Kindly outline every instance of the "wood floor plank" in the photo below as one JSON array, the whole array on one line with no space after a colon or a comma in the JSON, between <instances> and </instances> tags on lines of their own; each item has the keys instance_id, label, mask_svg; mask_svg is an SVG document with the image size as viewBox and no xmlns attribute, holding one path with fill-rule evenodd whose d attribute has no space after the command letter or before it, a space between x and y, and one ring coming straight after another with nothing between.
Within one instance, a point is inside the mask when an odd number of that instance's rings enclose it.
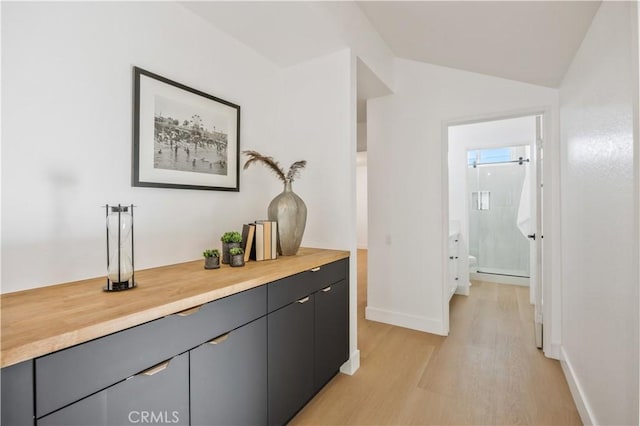
<instances>
[{"instance_id":1,"label":"wood floor plank","mask_svg":"<svg viewBox=\"0 0 640 426\"><path fill-rule=\"evenodd\" d=\"M365 320L367 252L358 250L358 345L361 352L361 367L354 376L338 375L291 421L292 425L581 425L580 419L559 363L544 356L534 345L533 308L529 301L528 288L474 281L469 297L454 295L450 305L450 336L444 337Z\"/></svg>"}]
</instances>

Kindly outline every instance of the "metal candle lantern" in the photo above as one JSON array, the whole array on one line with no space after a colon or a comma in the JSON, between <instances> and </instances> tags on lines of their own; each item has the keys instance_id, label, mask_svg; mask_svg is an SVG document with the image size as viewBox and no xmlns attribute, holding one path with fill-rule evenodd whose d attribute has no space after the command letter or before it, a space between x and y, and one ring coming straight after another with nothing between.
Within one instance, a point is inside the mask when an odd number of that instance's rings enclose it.
<instances>
[{"instance_id":1,"label":"metal candle lantern","mask_svg":"<svg viewBox=\"0 0 640 426\"><path fill-rule=\"evenodd\" d=\"M106 205L107 254L107 286L103 288L106 291L116 291L127 290L135 287L134 272L133 219L133 205L125 206L119 205L113 206Z\"/></svg>"}]
</instances>

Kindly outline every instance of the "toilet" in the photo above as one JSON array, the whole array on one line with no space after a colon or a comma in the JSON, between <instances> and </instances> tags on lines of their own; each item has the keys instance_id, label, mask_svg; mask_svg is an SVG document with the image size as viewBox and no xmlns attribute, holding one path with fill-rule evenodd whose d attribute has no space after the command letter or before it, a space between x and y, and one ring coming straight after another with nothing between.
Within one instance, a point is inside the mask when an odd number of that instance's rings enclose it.
<instances>
[{"instance_id":1,"label":"toilet","mask_svg":"<svg viewBox=\"0 0 640 426\"><path fill-rule=\"evenodd\" d=\"M477 272L477 259L475 256L469 255L468 257L469 273L472 274ZM470 280L469 282L469 286L472 286L472 284Z\"/></svg>"},{"instance_id":2,"label":"toilet","mask_svg":"<svg viewBox=\"0 0 640 426\"><path fill-rule=\"evenodd\" d=\"M476 273L477 271L477 259L475 256L469 255L468 258L469 272L472 273Z\"/></svg>"}]
</instances>

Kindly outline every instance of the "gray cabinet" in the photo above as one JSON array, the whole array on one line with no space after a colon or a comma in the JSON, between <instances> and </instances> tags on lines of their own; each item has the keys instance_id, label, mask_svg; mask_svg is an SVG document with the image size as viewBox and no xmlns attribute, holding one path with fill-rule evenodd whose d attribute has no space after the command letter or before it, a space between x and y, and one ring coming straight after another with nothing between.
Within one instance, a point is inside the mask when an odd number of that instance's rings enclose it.
<instances>
[{"instance_id":1,"label":"gray cabinet","mask_svg":"<svg viewBox=\"0 0 640 426\"><path fill-rule=\"evenodd\" d=\"M277 311L268 314L268 379L269 425L283 425L310 399L314 391L313 381L314 371L314 337L313 333L314 313L313 295L309 295L292 303Z\"/></svg>"},{"instance_id":2,"label":"gray cabinet","mask_svg":"<svg viewBox=\"0 0 640 426\"><path fill-rule=\"evenodd\" d=\"M257 320L212 340L190 351L190 396L191 424L195 426L212 425L263 425L267 423L267 319L263 317Z\"/></svg>"},{"instance_id":3,"label":"gray cabinet","mask_svg":"<svg viewBox=\"0 0 640 426\"><path fill-rule=\"evenodd\" d=\"M0 417L1 419L0 424L4 426L20 426L33 425L34 420L33 397L33 361L29 360L4 368L0 372L1 394Z\"/></svg>"},{"instance_id":4,"label":"gray cabinet","mask_svg":"<svg viewBox=\"0 0 640 426\"><path fill-rule=\"evenodd\" d=\"M37 426L119 426L138 423L164 424L169 423L177 426L190 424L189 415L189 373L188 354L183 354L133 376L117 384L37 420Z\"/></svg>"},{"instance_id":5,"label":"gray cabinet","mask_svg":"<svg viewBox=\"0 0 640 426\"><path fill-rule=\"evenodd\" d=\"M269 425L282 425L291 419L338 371L340 367L348 358L348 260L342 260L269 284L267 292L268 304L268 379Z\"/></svg>"}]
</instances>

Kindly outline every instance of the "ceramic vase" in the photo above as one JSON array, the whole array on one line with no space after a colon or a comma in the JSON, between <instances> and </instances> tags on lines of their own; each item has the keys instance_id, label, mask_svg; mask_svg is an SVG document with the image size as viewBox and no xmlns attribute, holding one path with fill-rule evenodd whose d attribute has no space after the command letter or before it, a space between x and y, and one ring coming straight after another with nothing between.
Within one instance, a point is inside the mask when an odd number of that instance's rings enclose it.
<instances>
[{"instance_id":1,"label":"ceramic vase","mask_svg":"<svg viewBox=\"0 0 640 426\"><path fill-rule=\"evenodd\" d=\"M287 181L284 186L284 190L272 200L268 208L268 216L269 220L277 221L278 243L278 254L285 256L296 255L300 246L306 225L307 211L305 203L298 195L293 192L291 182Z\"/></svg>"}]
</instances>

